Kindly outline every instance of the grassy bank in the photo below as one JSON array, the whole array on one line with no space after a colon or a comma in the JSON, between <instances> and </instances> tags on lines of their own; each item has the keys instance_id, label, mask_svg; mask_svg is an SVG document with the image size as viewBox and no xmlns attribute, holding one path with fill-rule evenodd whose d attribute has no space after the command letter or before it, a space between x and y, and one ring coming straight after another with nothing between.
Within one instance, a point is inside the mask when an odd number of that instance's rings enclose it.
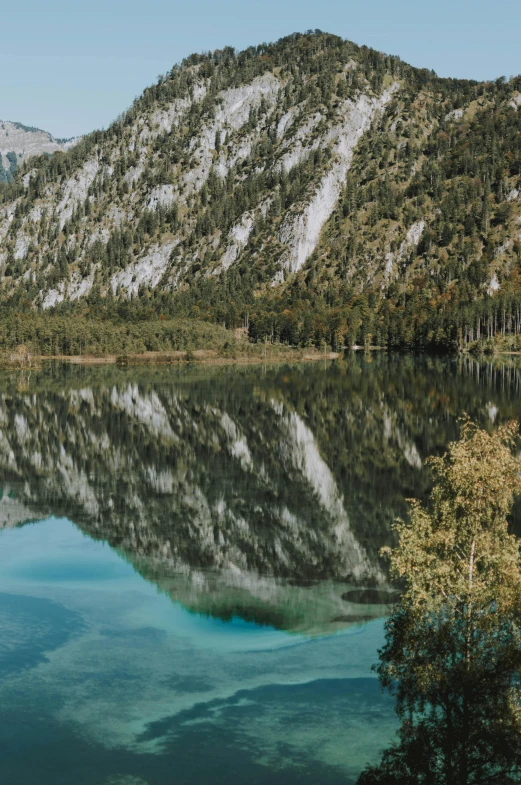
<instances>
[{"instance_id":1,"label":"grassy bank","mask_svg":"<svg viewBox=\"0 0 521 785\"><path fill-rule=\"evenodd\" d=\"M54 361L83 366L104 365L118 365L122 366L139 365L185 365L189 364L220 365L295 362L308 362L339 359L340 354L333 352L322 352L295 348L278 344L265 347L254 344L246 344L243 350L227 349L219 352L211 349L201 349L195 350L112 354L52 355L33 355L25 350L25 347L18 347L18 351L0 354L0 369L9 370L40 368L44 362Z\"/></svg>"}]
</instances>

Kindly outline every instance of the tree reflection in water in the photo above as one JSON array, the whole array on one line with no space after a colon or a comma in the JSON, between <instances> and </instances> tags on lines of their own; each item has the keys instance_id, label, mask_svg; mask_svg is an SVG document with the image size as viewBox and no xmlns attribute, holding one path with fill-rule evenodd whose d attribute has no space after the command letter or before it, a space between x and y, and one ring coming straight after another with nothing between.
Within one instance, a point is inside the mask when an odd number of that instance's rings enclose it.
<instances>
[{"instance_id":1,"label":"tree reflection in water","mask_svg":"<svg viewBox=\"0 0 521 785\"><path fill-rule=\"evenodd\" d=\"M359 779L359 785L374 785L378 783L408 785L479 785L521 783L521 728L519 706L519 674L521 667L521 650L519 644L519 632L510 622L497 619L497 626L492 638L484 638L475 656L471 670L467 671L461 653L464 643L464 624L458 624L441 613L412 626L407 613L400 609L393 616L388 627L388 639L379 668L381 683L395 691L401 725L398 742L385 751L380 765L366 770ZM404 645L416 647L411 653L415 663L408 675L401 672L397 684L391 684L391 664L398 650Z\"/></svg>"}]
</instances>

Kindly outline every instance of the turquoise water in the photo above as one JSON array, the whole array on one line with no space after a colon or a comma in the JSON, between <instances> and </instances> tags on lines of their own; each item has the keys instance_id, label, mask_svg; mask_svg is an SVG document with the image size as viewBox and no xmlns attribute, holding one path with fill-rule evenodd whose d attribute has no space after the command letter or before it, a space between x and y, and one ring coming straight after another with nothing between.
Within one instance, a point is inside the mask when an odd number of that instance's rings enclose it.
<instances>
[{"instance_id":1,"label":"turquoise water","mask_svg":"<svg viewBox=\"0 0 521 785\"><path fill-rule=\"evenodd\" d=\"M392 541L391 522L406 510L404 498L426 495L430 482L425 460L458 434L458 416L465 410L488 428L519 414L519 371L514 367L384 356L321 367L288 366L269 369L114 369L92 370L49 367L36 374L2 376L0 388L0 781L14 785L169 785L173 783L351 783L392 739L396 726L392 701L381 693L371 669L383 640L383 621L393 590L377 551ZM512 524L519 529L517 509Z\"/></svg>"},{"instance_id":2,"label":"turquoise water","mask_svg":"<svg viewBox=\"0 0 521 785\"><path fill-rule=\"evenodd\" d=\"M0 728L0 770L4 783L108 783L227 782L317 782L344 782L382 746L382 736L389 736L393 727L392 706L380 694L369 668L382 637L382 621L352 627L331 636L313 637L285 632L234 617L227 622L190 611L159 592L108 546L90 539L68 520L52 518L1 533L0 568Z\"/></svg>"}]
</instances>

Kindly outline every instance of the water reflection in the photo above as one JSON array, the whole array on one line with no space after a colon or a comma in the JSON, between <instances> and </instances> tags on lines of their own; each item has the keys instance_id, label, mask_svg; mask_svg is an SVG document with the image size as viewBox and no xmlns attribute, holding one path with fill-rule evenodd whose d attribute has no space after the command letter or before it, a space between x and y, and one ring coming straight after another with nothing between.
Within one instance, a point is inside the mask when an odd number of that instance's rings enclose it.
<instances>
[{"instance_id":1,"label":"water reflection","mask_svg":"<svg viewBox=\"0 0 521 785\"><path fill-rule=\"evenodd\" d=\"M0 472L4 480L0 505L0 527L53 515L67 516L94 538L107 541L145 577L188 608L222 619L237 616L288 630L322 632L384 613L391 594L377 550L389 541L391 520L405 511L404 498L424 495L430 481L422 462L456 436L458 415L465 411L491 427L518 413L519 369L470 361L465 362L379 356L370 360L360 357L326 367L301 366L243 369L147 370L50 367L23 380L20 393L20 377L3 375L0 399Z\"/></svg>"},{"instance_id":2,"label":"water reflection","mask_svg":"<svg viewBox=\"0 0 521 785\"><path fill-rule=\"evenodd\" d=\"M379 547L390 542L391 520L405 512L404 498L425 495L430 483L423 461L457 436L457 416L465 411L490 427L519 414L519 371L514 367L395 357L357 358L336 365L239 369L92 369L49 367L27 376L2 375L0 383L0 780L33 785L35 767L47 785L83 780L88 785L156 785L230 782L287 783L354 783L367 763L376 763L397 728L391 700L381 694L370 667L383 640L383 616L396 595L378 558Z\"/></svg>"}]
</instances>

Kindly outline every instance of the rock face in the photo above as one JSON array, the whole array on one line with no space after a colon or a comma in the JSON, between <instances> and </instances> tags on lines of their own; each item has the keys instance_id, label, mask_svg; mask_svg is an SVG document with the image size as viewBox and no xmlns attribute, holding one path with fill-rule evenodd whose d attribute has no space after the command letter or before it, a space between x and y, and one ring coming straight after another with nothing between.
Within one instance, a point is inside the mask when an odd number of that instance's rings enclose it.
<instances>
[{"instance_id":1,"label":"rock face","mask_svg":"<svg viewBox=\"0 0 521 785\"><path fill-rule=\"evenodd\" d=\"M297 216L289 216L283 224L279 233L279 240L290 248L283 261L292 273L299 270L317 247L322 229L331 216L345 185L346 176L350 167L356 145L360 138L370 127L376 115L384 109L400 85L396 82L380 96L372 99L365 95L360 96L356 103L348 100L343 105L341 111L342 119L340 123L329 131L327 137L328 143L332 144L332 149L336 162L325 174L318 184L317 188L310 201Z\"/></svg>"},{"instance_id":2,"label":"rock face","mask_svg":"<svg viewBox=\"0 0 521 785\"><path fill-rule=\"evenodd\" d=\"M33 512L16 498L18 494L7 485L1 488L0 505L0 530L6 528L11 528L30 521L38 519L38 513Z\"/></svg>"},{"instance_id":3,"label":"rock face","mask_svg":"<svg viewBox=\"0 0 521 785\"><path fill-rule=\"evenodd\" d=\"M0 120L0 181L10 181L19 166L31 157L43 154L51 154L58 151L64 152L71 148L77 141L77 139L66 140L57 140L49 133L39 129L27 127L19 123Z\"/></svg>"}]
</instances>

